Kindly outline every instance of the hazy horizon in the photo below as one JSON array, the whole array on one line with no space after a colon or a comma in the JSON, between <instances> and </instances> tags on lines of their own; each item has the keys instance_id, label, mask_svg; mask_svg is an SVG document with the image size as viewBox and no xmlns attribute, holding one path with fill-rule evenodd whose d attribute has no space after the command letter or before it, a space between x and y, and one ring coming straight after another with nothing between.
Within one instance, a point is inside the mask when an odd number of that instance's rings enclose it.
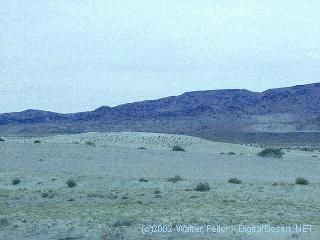
<instances>
[{"instance_id":1,"label":"hazy horizon","mask_svg":"<svg viewBox=\"0 0 320 240\"><path fill-rule=\"evenodd\" d=\"M187 2L170 0L150 2L143 0L138 2L130 0L122 1L43 1L37 0L25 1L12 0L0 2L0 14L6 17L0 19L1 34L0 71L0 113L22 111L28 109L38 109L55 112L68 113L92 110L104 105L113 106L138 101L177 95L191 91L225 89L246 89L260 92L268 89L320 82L320 2L312 0L307 2L285 0L281 1L198 1L192 0Z\"/></svg>"}]
</instances>

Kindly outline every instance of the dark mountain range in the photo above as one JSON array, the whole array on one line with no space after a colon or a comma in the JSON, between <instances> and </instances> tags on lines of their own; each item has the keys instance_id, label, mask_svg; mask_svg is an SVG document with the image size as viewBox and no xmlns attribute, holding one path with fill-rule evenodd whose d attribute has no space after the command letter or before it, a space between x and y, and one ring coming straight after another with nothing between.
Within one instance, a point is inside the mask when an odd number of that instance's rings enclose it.
<instances>
[{"instance_id":1,"label":"dark mountain range","mask_svg":"<svg viewBox=\"0 0 320 240\"><path fill-rule=\"evenodd\" d=\"M104 106L92 111L69 114L65 114L36 110L28 110L21 112L0 114L0 133L5 135L12 134L28 134L69 133L93 131L150 131L189 134L208 137L221 134L238 133L270 133L319 132L320 100L320 83L310 84L284 88L272 89L262 92L253 92L241 89L219 90L190 92L177 96L126 104L113 107Z\"/></svg>"}]
</instances>

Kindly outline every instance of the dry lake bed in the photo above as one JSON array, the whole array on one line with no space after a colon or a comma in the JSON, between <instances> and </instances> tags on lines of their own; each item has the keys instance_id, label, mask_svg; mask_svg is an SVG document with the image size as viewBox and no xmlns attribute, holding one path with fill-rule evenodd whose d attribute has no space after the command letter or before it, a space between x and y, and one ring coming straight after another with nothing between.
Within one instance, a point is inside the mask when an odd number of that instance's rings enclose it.
<instances>
[{"instance_id":1,"label":"dry lake bed","mask_svg":"<svg viewBox=\"0 0 320 240\"><path fill-rule=\"evenodd\" d=\"M291 239L318 240L320 235L320 152L314 151L284 150L283 158L262 157L256 156L262 149L250 146L213 142L194 137L149 133L88 133L34 138L4 137L0 144L0 240L46 240L97 239L101 240L122 239L172 239L231 239L246 240L257 239L276 240ZM306 185L295 183L297 177L303 177L310 182ZM172 151L173 146L181 146L186 151ZM231 178L236 178L231 183L227 182Z\"/></svg>"}]
</instances>

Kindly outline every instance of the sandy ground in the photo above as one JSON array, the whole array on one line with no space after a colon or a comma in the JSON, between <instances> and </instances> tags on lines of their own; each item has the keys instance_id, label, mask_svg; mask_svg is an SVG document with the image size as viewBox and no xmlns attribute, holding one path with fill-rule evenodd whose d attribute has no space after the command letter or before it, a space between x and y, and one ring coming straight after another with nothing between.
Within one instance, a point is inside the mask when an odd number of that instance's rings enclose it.
<instances>
[{"instance_id":1,"label":"sandy ground","mask_svg":"<svg viewBox=\"0 0 320 240\"><path fill-rule=\"evenodd\" d=\"M145 133L88 133L73 135L65 135L42 138L4 138L6 142L0 142L0 240L87 239L227 239L291 239L318 240L320 235L320 152L286 151L282 159L258 157L259 148L233 144L212 142L197 138L185 136ZM293 226L307 224L313 225L312 232L250 233L239 232L239 225L260 226ZM180 225L204 227L200 233L177 232ZM197 184L203 182L208 182L211 188L209 192L199 192L194 190ZM214 233L206 229L208 225L229 227L227 232ZM305 177L310 181L310 185L295 185L295 179L300 176ZM186 152L175 152L171 150L173 145L183 146ZM184 179L175 183L166 181L177 174ZM227 179L234 177L242 180L242 184L230 184ZM65 182L72 178L78 186L68 187ZM12 179L21 179L20 184L12 185ZM85 145L89 141L96 146ZM154 233L143 232L152 229ZM141 177L148 181L138 181ZM33 142L40 139L40 143ZM149 226L162 226L157 228Z\"/></svg>"}]
</instances>

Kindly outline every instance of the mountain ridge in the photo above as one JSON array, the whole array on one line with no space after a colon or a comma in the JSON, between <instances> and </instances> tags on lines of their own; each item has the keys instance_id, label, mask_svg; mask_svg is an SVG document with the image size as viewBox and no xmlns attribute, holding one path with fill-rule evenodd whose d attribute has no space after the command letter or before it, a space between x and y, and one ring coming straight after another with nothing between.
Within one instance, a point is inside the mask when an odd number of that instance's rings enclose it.
<instances>
[{"instance_id":1,"label":"mountain ridge","mask_svg":"<svg viewBox=\"0 0 320 240\"><path fill-rule=\"evenodd\" d=\"M66 133L96 131L151 131L188 134L201 136L203 132L214 134L218 132L284 132L319 131L320 101L320 83L304 84L290 87L270 89L262 92L254 92L244 89L226 89L186 92L177 96L171 96L154 100L146 100L138 102L122 104L114 107L102 106L91 111L72 113L59 113L34 109L30 109L20 112L6 113L0 114L0 133Z\"/></svg>"}]
</instances>

